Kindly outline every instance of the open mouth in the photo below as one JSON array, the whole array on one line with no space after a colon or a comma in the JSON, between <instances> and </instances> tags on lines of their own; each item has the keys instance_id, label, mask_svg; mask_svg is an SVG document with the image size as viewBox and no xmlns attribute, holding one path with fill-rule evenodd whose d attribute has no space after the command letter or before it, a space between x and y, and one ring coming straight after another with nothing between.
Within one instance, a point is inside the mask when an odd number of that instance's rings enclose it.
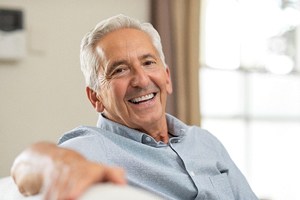
<instances>
[{"instance_id":1,"label":"open mouth","mask_svg":"<svg viewBox=\"0 0 300 200\"><path fill-rule=\"evenodd\" d=\"M134 104L138 104L151 100L155 97L157 93L152 93L139 97L131 99L128 101Z\"/></svg>"}]
</instances>

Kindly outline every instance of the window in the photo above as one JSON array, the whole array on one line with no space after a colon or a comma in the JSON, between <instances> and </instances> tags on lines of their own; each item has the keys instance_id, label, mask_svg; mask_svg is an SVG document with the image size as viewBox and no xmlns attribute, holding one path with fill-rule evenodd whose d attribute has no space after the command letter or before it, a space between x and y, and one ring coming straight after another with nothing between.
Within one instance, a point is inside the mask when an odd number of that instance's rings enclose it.
<instances>
[{"instance_id":1,"label":"window","mask_svg":"<svg viewBox=\"0 0 300 200\"><path fill-rule=\"evenodd\" d=\"M300 57L297 57L297 50L300 39L299 27L300 21L299 0L204 0L202 5L201 28L201 67L199 72L200 80L200 94L202 122L202 127L209 130L221 140L238 166L246 176L254 191L260 197L274 200L289 199L300 199L297 182L300 178L296 169L300 169L300 161L298 157L300 136Z\"/></svg>"}]
</instances>

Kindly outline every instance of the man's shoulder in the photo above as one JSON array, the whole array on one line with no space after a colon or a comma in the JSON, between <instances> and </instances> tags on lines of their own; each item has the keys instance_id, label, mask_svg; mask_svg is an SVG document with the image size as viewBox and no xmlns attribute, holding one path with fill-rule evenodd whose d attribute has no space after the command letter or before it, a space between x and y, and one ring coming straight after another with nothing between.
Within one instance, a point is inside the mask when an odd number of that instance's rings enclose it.
<instances>
[{"instance_id":1,"label":"man's shoulder","mask_svg":"<svg viewBox=\"0 0 300 200\"><path fill-rule=\"evenodd\" d=\"M100 128L89 126L79 126L63 134L61 138L59 139L58 143L59 145L67 141L75 138L88 136L99 135L99 133L103 132L105 130L101 130Z\"/></svg>"},{"instance_id":2,"label":"man's shoulder","mask_svg":"<svg viewBox=\"0 0 300 200\"><path fill-rule=\"evenodd\" d=\"M179 119L172 115L168 114L166 114L168 126L168 130L172 135L179 136L187 136L190 138L199 139L202 141L209 141L218 143L219 142L218 140L212 133L205 129L197 125L190 125L183 122Z\"/></svg>"},{"instance_id":3,"label":"man's shoulder","mask_svg":"<svg viewBox=\"0 0 300 200\"><path fill-rule=\"evenodd\" d=\"M209 131L198 126L188 126L187 130L186 131L186 135L192 138L197 141L201 141L201 142L213 145L218 145L216 146L222 145L218 138L210 132Z\"/></svg>"}]
</instances>

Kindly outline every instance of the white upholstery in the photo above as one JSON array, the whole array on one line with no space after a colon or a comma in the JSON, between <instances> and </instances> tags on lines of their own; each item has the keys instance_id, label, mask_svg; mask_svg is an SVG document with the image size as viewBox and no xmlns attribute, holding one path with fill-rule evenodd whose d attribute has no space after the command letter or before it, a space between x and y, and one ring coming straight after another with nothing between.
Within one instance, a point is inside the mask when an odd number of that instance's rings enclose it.
<instances>
[{"instance_id":1,"label":"white upholstery","mask_svg":"<svg viewBox=\"0 0 300 200\"><path fill-rule=\"evenodd\" d=\"M122 199L139 200L161 200L161 198L139 189L128 186L119 186L111 184L98 184L93 186L84 193L80 200L95 200L99 199L104 200L118 200ZM29 197L25 197L20 194L18 190L11 177L0 178L0 199L3 200L42 200L42 196L38 195Z\"/></svg>"},{"instance_id":2,"label":"white upholstery","mask_svg":"<svg viewBox=\"0 0 300 200\"><path fill-rule=\"evenodd\" d=\"M40 195L29 197L27 198L20 194L12 178L10 177L0 178L0 199L3 200L36 200L41 199L41 197Z\"/></svg>"},{"instance_id":3,"label":"white upholstery","mask_svg":"<svg viewBox=\"0 0 300 200\"><path fill-rule=\"evenodd\" d=\"M160 198L143 190L128 186L118 186L111 184L99 184L90 188L80 199L81 200L99 200L97 199L106 200L118 200L122 199L127 200L162 200L162 198Z\"/></svg>"}]
</instances>

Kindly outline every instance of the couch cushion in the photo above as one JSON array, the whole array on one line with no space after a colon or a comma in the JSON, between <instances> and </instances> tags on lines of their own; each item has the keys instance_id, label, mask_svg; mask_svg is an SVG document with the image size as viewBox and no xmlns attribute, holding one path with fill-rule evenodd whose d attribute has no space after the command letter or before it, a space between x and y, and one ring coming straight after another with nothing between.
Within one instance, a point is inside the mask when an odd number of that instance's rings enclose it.
<instances>
[{"instance_id":1,"label":"couch cushion","mask_svg":"<svg viewBox=\"0 0 300 200\"><path fill-rule=\"evenodd\" d=\"M139 189L129 186L119 186L112 184L107 183L103 184L98 184L94 185L85 192L79 200L93 200L97 199L106 200L117 200L122 199L139 200L143 199L144 200L160 200L162 199L143 190ZM29 197L25 197L20 194L12 178L10 177L0 178L0 200L41 200L43 195L37 195Z\"/></svg>"},{"instance_id":2,"label":"couch cushion","mask_svg":"<svg viewBox=\"0 0 300 200\"><path fill-rule=\"evenodd\" d=\"M3 200L38 200L42 199L40 195L33 196L29 197L25 197L19 193L18 189L13 180L11 177L0 178L0 199Z\"/></svg>"}]
</instances>

